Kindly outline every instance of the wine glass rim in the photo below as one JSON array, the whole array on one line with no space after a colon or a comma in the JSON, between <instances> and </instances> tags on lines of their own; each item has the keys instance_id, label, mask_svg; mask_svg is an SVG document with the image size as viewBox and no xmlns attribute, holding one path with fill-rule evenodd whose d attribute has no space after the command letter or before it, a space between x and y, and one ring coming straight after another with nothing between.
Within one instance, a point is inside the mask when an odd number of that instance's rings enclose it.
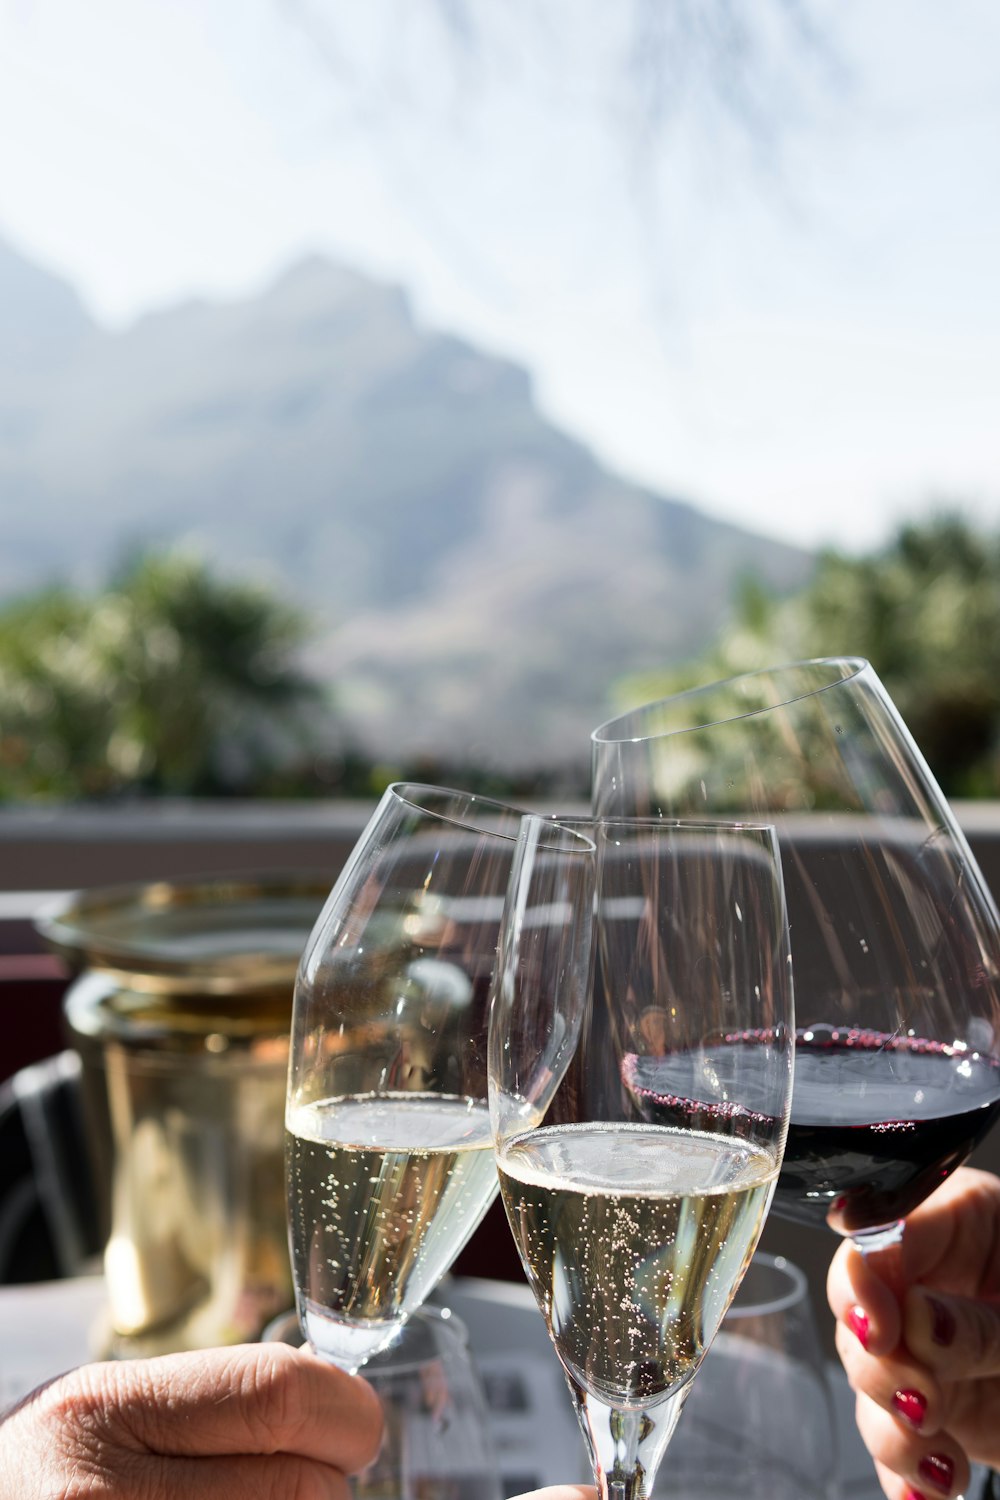
<instances>
[{"instance_id":1,"label":"wine glass rim","mask_svg":"<svg viewBox=\"0 0 1000 1500\"><path fill-rule=\"evenodd\" d=\"M547 827L569 836L567 840L553 839L552 847L593 852L593 845L586 836L565 825L558 816L525 809L491 798L459 789L418 782L396 782L387 787L387 794L419 813L480 837L489 837L515 845L525 819L537 819ZM481 811L488 817L492 814L510 822L510 827L491 826L486 822L476 820L474 813ZM448 810L449 799L455 799L456 809Z\"/></svg>"},{"instance_id":2,"label":"wine glass rim","mask_svg":"<svg viewBox=\"0 0 1000 1500\"><path fill-rule=\"evenodd\" d=\"M737 674L675 693L636 707L603 723L592 732L591 739L594 745L650 741L758 716L843 686L872 668L865 657L834 656L796 660ZM802 691L792 692L765 707L748 708L744 713L729 714L707 723L649 730L645 732L629 733L625 727L672 704L686 701L731 687L736 683L808 669L821 667L847 669L828 681Z\"/></svg>"},{"instance_id":3,"label":"wine glass rim","mask_svg":"<svg viewBox=\"0 0 1000 1500\"><path fill-rule=\"evenodd\" d=\"M420 782L400 781L391 783L386 789L395 799L418 812L477 834L487 834L514 843L516 839L521 820L529 814L529 810L461 789ZM488 827L474 818L473 809L511 820L511 831L507 832L501 828ZM447 810L450 798L455 804L454 810ZM463 804L467 811L463 813L459 808Z\"/></svg>"},{"instance_id":4,"label":"wine glass rim","mask_svg":"<svg viewBox=\"0 0 1000 1500\"><path fill-rule=\"evenodd\" d=\"M758 1300L739 1305L739 1288L735 1299L727 1311L726 1320L761 1316L785 1311L802 1300L808 1292L808 1283L805 1273L798 1265L784 1257L756 1251L745 1274L749 1275L753 1267L764 1268L787 1278L791 1285L789 1290L766 1300Z\"/></svg>"},{"instance_id":5,"label":"wine glass rim","mask_svg":"<svg viewBox=\"0 0 1000 1500\"><path fill-rule=\"evenodd\" d=\"M589 816L582 814L529 815L574 833L575 823L594 830L608 825L641 831L661 830L666 829L684 832L757 834L773 840L777 837L777 826L770 821L739 818L697 817L606 815Z\"/></svg>"}]
</instances>

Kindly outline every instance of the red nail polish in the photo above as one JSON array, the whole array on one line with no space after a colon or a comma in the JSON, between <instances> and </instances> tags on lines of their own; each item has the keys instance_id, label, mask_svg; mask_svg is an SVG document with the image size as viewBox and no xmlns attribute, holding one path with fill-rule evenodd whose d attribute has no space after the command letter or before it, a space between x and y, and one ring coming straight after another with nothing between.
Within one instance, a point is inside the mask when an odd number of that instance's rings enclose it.
<instances>
[{"instance_id":1,"label":"red nail polish","mask_svg":"<svg viewBox=\"0 0 1000 1500\"><path fill-rule=\"evenodd\" d=\"M897 1413L912 1427L918 1430L922 1425L926 1415L927 1403L926 1399L921 1392L911 1389L897 1390L893 1397L893 1405Z\"/></svg>"},{"instance_id":2,"label":"red nail polish","mask_svg":"<svg viewBox=\"0 0 1000 1500\"><path fill-rule=\"evenodd\" d=\"M927 1296L926 1300L931 1314L931 1335L934 1343L942 1347L949 1347L954 1340L956 1332L956 1322L954 1314L949 1307L932 1296Z\"/></svg>"},{"instance_id":3,"label":"red nail polish","mask_svg":"<svg viewBox=\"0 0 1000 1500\"><path fill-rule=\"evenodd\" d=\"M867 1349L869 1330L869 1321L867 1315L860 1306L853 1306L846 1314L845 1322L858 1339L863 1348Z\"/></svg>"},{"instance_id":4,"label":"red nail polish","mask_svg":"<svg viewBox=\"0 0 1000 1500\"><path fill-rule=\"evenodd\" d=\"M918 1471L922 1478L943 1494L950 1494L954 1475L954 1464L950 1457L940 1455L927 1455L918 1463Z\"/></svg>"},{"instance_id":5,"label":"red nail polish","mask_svg":"<svg viewBox=\"0 0 1000 1500\"><path fill-rule=\"evenodd\" d=\"M926 1497L919 1492L909 1487L903 1500L926 1500Z\"/></svg>"}]
</instances>

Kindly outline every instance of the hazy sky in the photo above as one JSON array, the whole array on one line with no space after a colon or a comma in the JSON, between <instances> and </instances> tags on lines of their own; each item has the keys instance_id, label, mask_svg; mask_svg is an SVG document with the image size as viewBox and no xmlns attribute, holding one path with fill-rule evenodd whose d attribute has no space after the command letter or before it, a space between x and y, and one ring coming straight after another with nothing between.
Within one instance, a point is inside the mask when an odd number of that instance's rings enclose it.
<instances>
[{"instance_id":1,"label":"hazy sky","mask_svg":"<svg viewBox=\"0 0 1000 1500\"><path fill-rule=\"evenodd\" d=\"M650 38L631 67L631 6L599 0L471 0L440 7L470 17L471 37L445 34L430 0L0 0L0 236L74 282L94 314L115 326L186 296L251 294L299 255L318 250L411 287L419 316L530 365L544 409L625 473L755 528L793 540L865 548L935 497L960 499L1000 524L1000 7L990 0L812 0L825 47L794 44L777 0L746 0L757 49L748 75L753 128L731 114L700 52L669 41L655 120L642 103ZM705 13L705 0L652 0L665 14Z\"/></svg>"}]
</instances>

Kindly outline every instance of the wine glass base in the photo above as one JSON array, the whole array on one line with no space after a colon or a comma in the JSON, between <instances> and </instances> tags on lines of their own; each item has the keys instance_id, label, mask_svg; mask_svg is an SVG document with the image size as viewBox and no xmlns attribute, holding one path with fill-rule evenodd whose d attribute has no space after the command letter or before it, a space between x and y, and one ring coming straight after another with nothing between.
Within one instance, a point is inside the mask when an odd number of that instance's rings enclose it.
<instances>
[{"instance_id":1,"label":"wine glass base","mask_svg":"<svg viewBox=\"0 0 1000 1500\"><path fill-rule=\"evenodd\" d=\"M888 1225L878 1226L869 1230L855 1231L849 1235L851 1242L862 1254L866 1255L889 1248L901 1242L905 1225L901 1220Z\"/></svg>"}]
</instances>

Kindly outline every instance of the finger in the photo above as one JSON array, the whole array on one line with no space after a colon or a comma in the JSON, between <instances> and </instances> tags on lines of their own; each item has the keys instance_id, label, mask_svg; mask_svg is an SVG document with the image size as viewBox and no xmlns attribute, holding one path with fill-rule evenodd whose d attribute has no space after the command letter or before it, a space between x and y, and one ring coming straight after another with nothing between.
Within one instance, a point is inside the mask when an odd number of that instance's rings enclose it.
<instances>
[{"instance_id":1,"label":"finger","mask_svg":"<svg viewBox=\"0 0 1000 1500\"><path fill-rule=\"evenodd\" d=\"M940 1500L962 1494L969 1481L970 1474L968 1461L962 1448L947 1433L939 1432L928 1438L908 1431L877 1404L862 1394L857 1398L856 1421L863 1442L877 1464L903 1480L910 1490L930 1499ZM893 1492L882 1482L889 1495Z\"/></svg>"},{"instance_id":2,"label":"finger","mask_svg":"<svg viewBox=\"0 0 1000 1500\"><path fill-rule=\"evenodd\" d=\"M925 1367L904 1357L873 1357L864 1351L858 1341L842 1324L838 1324L835 1337L838 1351L850 1386L856 1393L865 1395L908 1429L926 1436L935 1433L945 1422L947 1408L937 1383Z\"/></svg>"},{"instance_id":3,"label":"finger","mask_svg":"<svg viewBox=\"0 0 1000 1500\"><path fill-rule=\"evenodd\" d=\"M970 1168L960 1168L907 1218L901 1251L902 1269L907 1284L921 1281L958 1294L1000 1292L1000 1182L994 1174Z\"/></svg>"},{"instance_id":4,"label":"finger","mask_svg":"<svg viewBox=\"0 0 1000 1500\"><path fill-rule=\"evenodd\" d=\"M382 1436L382 1411L378 1398L367 1383L320 1360L310 1352L275 1343L192 1352L148 1360L84 1366L49 1389L48 1398L62 1403L67 1421L108 1429L111 1440L142 1452L184 1456L292 1453L352 1474L374 1459Z\"/></svg>"},{"instance_id":5,"label":"finger","mask_svg":"<svg viewBox=\"0 0 1000 1500\"><path fill-rule=\"evenodd\" d=\"M874 1464L875 1472L884 1493L889 1500L914 1500L915 1493L907 1481L877 1461Z\"/></svg>"},{"instance_id":6,"label":"finger","mask_svg":"<svg viewBox=\"0 0 1000 1500\"><path fill-rule=\"evenodd\" d=\"M899 1301L889 1281L895 1281L898 1262L886 1251L875 1260L866 1258L850 1243L844 1242L838 1249L831 1263L827 1279L827 1300L838 1321L848 1329L864 1350L873 1354L888 1354L898 1346L901 1335L901 1319Z\"/></svg>"},{"instance_id":7,"label":"finger","mask_svg":"<svg viewBox=\"0 0 1000 1500\"><path fill-rule=\"evenodd\" d=\"M1000 1305L982 1300L957 1297L919 1287L908 1292L905 1301L905 1337L912 1354L938 1373L942 1381L958 1379L980 1379L1000 1375Z\"/></svg>"}]
</instances>

